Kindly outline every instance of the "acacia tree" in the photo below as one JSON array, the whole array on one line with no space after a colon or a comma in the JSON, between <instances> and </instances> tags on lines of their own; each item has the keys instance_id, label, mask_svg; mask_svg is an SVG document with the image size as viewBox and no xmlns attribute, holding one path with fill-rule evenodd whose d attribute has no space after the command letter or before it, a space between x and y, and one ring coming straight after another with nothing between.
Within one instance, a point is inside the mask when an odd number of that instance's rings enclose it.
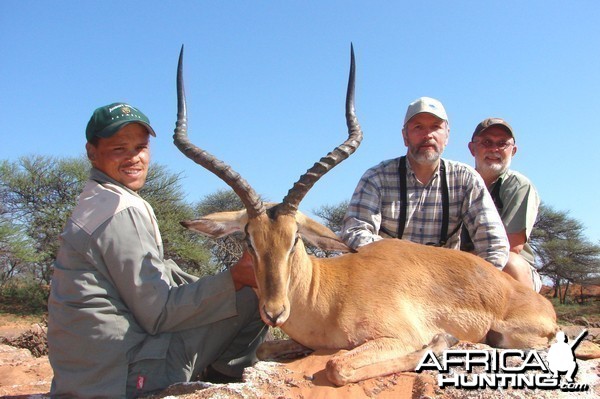
<instances>
[{"instance_id":1,"label":"acacia tree","mask_svg":"<svg viewBox=\"0 0 600 399\"><path fill-rule=\"evenodd\" d=\"M200 237L181 226L179 222L193 218L193 207L183 200L185 196L181 184L181 173L170 173L165 166L155 163L150 166L146 183L139 193L153 208L158 221L164 246L164 256L173 260L184 270L197 276L201 276L214 273L214 269L210 264L210 253L206 250Z\"/></svg>"},{"instance_id":2,"label":"acacia tree","mask_svg":"<svg viewBox=\"0 0 600 399\"><path fill-rule=\"evenodd\" d=\"M565 303L569 287L573 283L584 285L597 278L600 273L600 246L592 243L584 237L582 223L569 216L567 212L554 210L553 208L542 203L539 210L538 219L531 234L530 241L532 247L536 253L540 273L552 280L555 289L554 296L559 298L560 303Z\"/></svg>"},{"instance_id":3,"label":"acacia tree","mask_svg":"<svg viewBox=\"0 0 600 399\"><path fill-rule=\"evenodd\" d=\"M315 215L321 219L323 224L339 236L341 232L344 217L350 201L345 200L335 205L323 205L317 208L312 211ZM308 252L318 257L331 257L339 255L339 252L335 251L325 251L319 248L314 247L309 243L305 242L306 247Z\"/></svg>"},{"instance_id":4,"label":"acacia tree","mask_svg":"<svg viewBox=\"0 0 600 399\"><path fill-rule=\"evenodd\" d=\"M345 200L335 205L324 205L317 208L313 211L314 214L323 220L325 226L329 228L334 232L339 235L341 231L344 217L346 212L349 205L349 201Z\"/></svg>"},{"instance_id":5,"label":"acacia tree","mask_svg":"<svg viewBox=\"0 0 600 399\"><path fill-rule=\"evenodd\" d=\"M0 289L15 276L20 274L27 273L27 269L28 265L37 262L37 255L30 240L20 231L18 227L13 225L10 221L0 215Z\"/></svg>"},{"instance_id":6,"label":"acacia tree","mask_svg":"<svg viewBox=\"0 0 600 399\"><path fill-rule=\"evenodd\" d=\"M75 203L76 197L80 192L85 181L87 168L83 159L57 159L53 157L39 156L22 157L16 162L1 161L0 166L0 194L4 209L4 217L10 219L15 229L22 233L22 240L30 241L38 257L27 265L27 271L39 281L49 283L51 275L52 263L56 255L59 245L58 238L63 226Z\"/></svg>"},{"instance_id":7,"label":"acacia tree","mask_svg":"<svg viewBox=\"0 0 600 399\"><path fill-rule=\"evenodd\" d=\"M39 282L49 283L52 271L52 265L58 250L60 233L76 202L76 198L81 192L89 176L89 162L83 158L58 158L43 156L31 156L22 158L15 162L4 161L0 162L0 201L3 221L11 221L12 241L30 244L36 254L36 259L28 258L23 262L24 258L13 249L3 255L5 259L15 259L20 261L18 269L14 268L12 275L27 273L34 276ZM177 223L182 220L191 218L192 208L182 200L184 196L179 183L180 175L171 173L163 166L154 163L150 168L146 185L140 193L154 208L163 238L165 257L171 257L186 270L206 274L204 268L210 255L198 242L198 237L189 233Z\"/></svg>"}]
</instances>

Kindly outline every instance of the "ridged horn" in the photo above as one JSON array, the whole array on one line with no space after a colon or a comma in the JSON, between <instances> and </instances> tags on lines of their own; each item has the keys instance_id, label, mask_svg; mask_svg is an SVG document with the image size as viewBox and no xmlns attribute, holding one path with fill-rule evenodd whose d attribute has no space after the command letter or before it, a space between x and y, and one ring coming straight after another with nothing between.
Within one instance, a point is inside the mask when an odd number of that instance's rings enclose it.
<instances>
[{"instance_id":1,"label":"ridged horn","mask_svg":"<svg viewBox=\"0 0 600 399\"><path fill-rule=\"evenodd\" d=\"M174 143L180 151L193 161L205 168L217 176L233 189L241 200L248 213L248 218L253 218L265 212L265 208L261 199L249 184L236 172L228 165L218 159L206 151L196 146L190 142L187 131L187 110L184 85L183 80L183 57L184 47L182 46L179 57L177 73L177 118L176 127L174 131Z\"/></svg>"},{"instance_id":2,"label":"ridged horn","mask_svg":"<svg viewBox=\"0 0 600 399\"><path fill-rule=\"evenodd\" d=\"M283 200L279 208L279 213L293 213L297 211L300 202L312 187L320 178L334 167L350 156L359 146L363 138L363 134L357 119L355 112L354 100L355 94L355 61L353 45L351 43L351 61L346 98L346 120L348 131L348 136L347 140L317 162L304 174L300 178L289 191Z\"/></svg>"}]
</instances>

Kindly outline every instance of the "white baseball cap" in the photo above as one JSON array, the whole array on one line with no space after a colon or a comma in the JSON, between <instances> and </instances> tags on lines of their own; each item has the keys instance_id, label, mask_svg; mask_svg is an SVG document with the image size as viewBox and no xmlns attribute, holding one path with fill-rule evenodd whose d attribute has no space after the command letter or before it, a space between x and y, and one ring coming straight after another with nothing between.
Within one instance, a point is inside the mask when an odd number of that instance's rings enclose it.
<instances>
[{"instance_id":1,"label":"white baseball cap","mask_svg":"<svg viewBox=\"0 0 600 399\"><path fill-rule=\"evenodd\" d=\"M448 121L448 117L444 108L440 101L429 97L421 97L409 104L404 121L404 126L412 118L416 115L420 113L428 113L432 114L441 119Z\"/></svg>"}]
</instances>

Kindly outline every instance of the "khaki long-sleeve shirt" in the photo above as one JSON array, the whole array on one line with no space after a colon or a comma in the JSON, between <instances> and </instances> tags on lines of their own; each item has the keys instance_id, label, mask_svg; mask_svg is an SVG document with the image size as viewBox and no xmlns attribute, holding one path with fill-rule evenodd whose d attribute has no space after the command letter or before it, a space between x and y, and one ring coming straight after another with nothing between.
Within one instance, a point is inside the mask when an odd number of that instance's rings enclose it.
<instances>
[{"instance_id":1,"label":"khaki long-sleeve shirt","mask_svg":"<svg viewBox=\"0 0 600 399\"><path fill-rule=\"evenodd\" d=\"M155 215L150 205L135 193L93 168L91 176L61 236L61 246L56 260L49 301L48 340L50 361L54 371L52 395L59 397L99 397L116 398L125 397L128 364L143 359L164 359L171 339L171 333L201 326L236 315L236 304L234 284L229 272L199 279L183 272L174 262L163 258L163 246Z\"/></svg>"}]
</instances>

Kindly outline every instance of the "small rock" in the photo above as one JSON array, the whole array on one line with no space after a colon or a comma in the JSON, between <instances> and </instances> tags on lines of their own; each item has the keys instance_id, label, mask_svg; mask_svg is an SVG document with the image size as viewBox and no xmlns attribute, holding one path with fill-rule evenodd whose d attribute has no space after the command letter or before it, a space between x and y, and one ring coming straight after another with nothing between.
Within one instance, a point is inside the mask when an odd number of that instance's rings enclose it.
<instances>
[{"instance_id":1,"label":"small rock","mask_svg":"<svg viewBox=\"0 0 600 399\"><path fill-rule=\"evenodd\" d=\"M575 355L577 359L587 360L600 358L600 346L592 342L587 340L583 340L577 347L575 351Z\"/></svg>"}]
</instances>

